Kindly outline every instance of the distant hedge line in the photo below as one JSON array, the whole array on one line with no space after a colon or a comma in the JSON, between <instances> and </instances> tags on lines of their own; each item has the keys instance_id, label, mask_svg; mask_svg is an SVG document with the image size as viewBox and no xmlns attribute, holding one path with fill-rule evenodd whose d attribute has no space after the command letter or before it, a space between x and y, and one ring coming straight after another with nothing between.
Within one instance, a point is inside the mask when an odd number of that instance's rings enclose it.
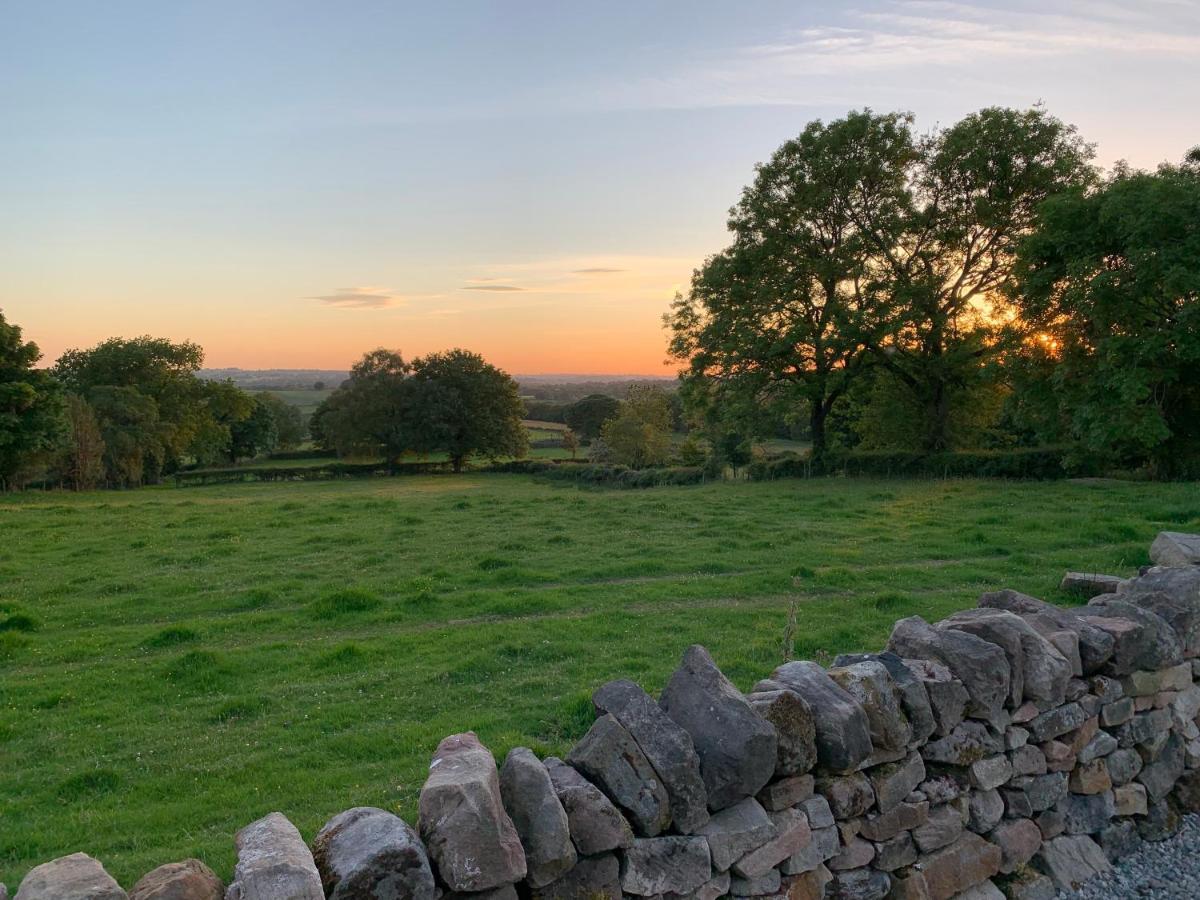
<instances>
[{"instance_id":1,"label":"distant hedge line","mask_svg":"<svg viewBox=\"0 0 1200 900\"><path fill-rule=\"evenodd\" d=\"M581 464L571 464L567 461L554 462L543 460L519 460L487 466L483 471L520 474L532 474L557 480L621 488L642 488L669 485L697 484L705 481L705 470L699 467L668 467L637 470L617 465Z\"/></svg>"},{"instance_id":2,"label":"distant hedge line","mask_svg":"<svg viewBox=\"0 0 1200 900\"><path fill-rule=\"evenodd\" d=\"M390 470L383 462L361 463L340 463L336 462L319 466L287 467L243 467L187 471L175 474L176 485L180 487L245 482L314 481L348 478L393 475L418 475L451 472L450 462L412 463L401 463Z\"/></svg>"},{"instance_id":3,"label":"distant hedge line","mask_svg":"<svg viewBox=\"0 0 1200 900\"><path fill-rule=\"evenodd\" d=\"M1043 480L1061 479L1070 476L1096 474L1085 464L1065 465L1063 448L1025 448L1009 450L954 451L930 454L900 451L860 451L827 453L821 460L813 461L803 457L789 456L752 463L748 468L749 477L754 480L833 475L891 477L974 477Z\"/></svg>"}]
</instances>

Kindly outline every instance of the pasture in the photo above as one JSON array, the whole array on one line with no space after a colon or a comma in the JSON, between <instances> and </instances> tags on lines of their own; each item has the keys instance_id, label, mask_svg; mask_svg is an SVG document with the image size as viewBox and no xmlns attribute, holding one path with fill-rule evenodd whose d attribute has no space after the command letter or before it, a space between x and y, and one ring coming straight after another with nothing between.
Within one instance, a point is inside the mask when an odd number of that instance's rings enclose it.
<instances>
[{"instance_id":1,"label":"pasture","mask_svg":"<svg viewBox=\"0 0 1200 900\"><path fill-rule=\"evenodd\" d=\"M415 822L416 800L433 746L447 733L474 728L500 759L515 744L562 754L590 723L589 691L610 677L632 677L657 692L689 643L702 642L743 690L778 664L790 603L798 604L795 656L828 661L833 653L881 647L895 618L915 613L932 620L973 603L981 591L1008 586L1064 603L1056 584L1067 567L1128 574L1147 561L1146 549L1158 529L1200 530L1200 484L1034 483L838 480L727 483L636 491L595 491L518 476L468 475L80 494L32 493L0 497L0 879L14 889L30 866L75 850L93 853L126 886L159 863L196 855L228 877L236 828L274 809L284 811L309 839L331 815L353 805L381 805Z\"/></svg>"}]
</instances>

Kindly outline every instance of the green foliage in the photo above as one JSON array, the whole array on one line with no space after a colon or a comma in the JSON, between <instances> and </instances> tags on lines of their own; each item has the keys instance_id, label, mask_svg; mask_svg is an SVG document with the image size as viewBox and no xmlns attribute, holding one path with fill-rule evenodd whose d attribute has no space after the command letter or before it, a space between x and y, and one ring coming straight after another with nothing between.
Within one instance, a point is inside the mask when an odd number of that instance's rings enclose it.
<instances>
[{"instance_id":1,"label":"green foliage","mask_svg":"<svg viewBox=\"0 0 1200 900\"><path fill-rule=\"evenodd\" d=\"M72 394L66 397L66 411L67 433L62 452L61 468L68 482L77 490L90 490L101 484L105 477L105 456L106 448L99 423L92 407L82 397Z\"/></svg>"},{"instance_id":2,"label":"green foliage","mask_svg":"<svg viewBox=\"0 0 1200 900\"><path fill-rule=\"evenodd\" d=\"M695 435L689 434L680 444L677 450L678 458L681 465L688 467L702 467L708 459L708 452L704 445L697 439Z\"/></svg>"},{"instance_id":3,"label":"green foliage","mask_svg":"<svg viewBox=\"0 0 1200 900\"><path fill-rule=\"evenodd\" d=\"M571 454L571 458L575 460L579 446L579 440L577 435L572 429L568 428L562 433L561 444L562 448Z\"/></svg>"},{"instance_id":4,"label":"green foliage","mask_svg":"<svg viewBox=\"0 0 1200 900\"><path fill-rule=\"evenodd\" d=\"M1020 388L1026 399L1017 418L1045 440L1067 436L1086 450L1122 467L1149 464L1158 476L1200 476L1200 151L1194 151L1182 166L1163 166L1154 174L1121 169L1099 189L1057 197L1042 206L1038 228L1023 245L1019 286L1014 295L1021 306L1024 344Z\"/></svg>"},{"instance_id":5,"label":"green foliage","mask_svg":"<svg viewBox=\"0 0 1200 900\"><path fill-rule=\"evenodd\" d=\"M1081 460L1068 460L1065 448L1023 448L1008 450L951 451L939 453L926 453L921 451L873 450L831 451L818 461L792 456L759 461L749 466L749 476L754 480L835 475L900 478L922 477L941 478L993 478L1051 480L1073 476L1101 474L1098 468Z\"/></svg>"},{"instance_id":6,"label":"green foliage","mask_svg":"<svg viewBox=\"0 0 1200 900\"><path fill-rule=\"evenodd\" d=\"M617 398L603 394L592 394L566 406L562 413L562 420L586 441L592 440L600 435L603 425L610 419L616 416L620 408L620 402Z\"/></svg>"},{"instance_id":7,"label":"green foliage","mask_svg":"<svg viewBox=\"0 0 1200 900\"><path fill-rule=\"evenodd\" d=\"M58 385L48 373L35 367L41 356L37 345L23 340L20 326L8 323L0 311L0 490L16 486L36 463L54 448L63 430L62 414L63 404Z\"/></svg>"},{"instance_id":8,"label":"green foliage","mask_svg":"<svg viewBox=\"0 0 1200 900\"><path fill-rule=\"evenodd\" d=\"M613 462L636 469L665 464L671 454L671 413L666 393L654 387L640 386L631 389L626 400L621 403L617 415L603 423L601 437Z\"/></svg>"}]
</instances>

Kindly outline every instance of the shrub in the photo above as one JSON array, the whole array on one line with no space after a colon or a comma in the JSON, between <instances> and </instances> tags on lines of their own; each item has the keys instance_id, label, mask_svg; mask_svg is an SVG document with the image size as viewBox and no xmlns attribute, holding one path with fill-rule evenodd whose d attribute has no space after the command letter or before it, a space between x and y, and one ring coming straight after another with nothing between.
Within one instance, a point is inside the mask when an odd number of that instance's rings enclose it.
<instances>
[{"instance_id":1,"label":"shrub","mask_svg":"<svg viewBox=\"0 0 1200 900\"><path fill-rule=\"evenodd\" d=\"M749 468L750 479L761 480L818 475L834 475L892 477L978 477L1041 480L1061 479L1073 475L1099 474L1092 466L1082 462L1067 463L1063 448L1027 448L1025 449L958 451L929 454L907 451L830 451L818 461L792 455L754 462Z\"/></svg>"}]
</instances>

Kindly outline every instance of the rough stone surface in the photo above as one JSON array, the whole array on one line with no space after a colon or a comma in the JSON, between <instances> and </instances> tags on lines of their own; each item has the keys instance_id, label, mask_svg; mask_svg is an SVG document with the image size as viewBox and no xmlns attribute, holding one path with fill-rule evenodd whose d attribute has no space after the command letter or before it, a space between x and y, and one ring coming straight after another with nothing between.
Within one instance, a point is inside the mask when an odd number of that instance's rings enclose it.
<instances>
[{"instance_id":1,"label":"rough stone surface","mask_svg":"<svg viewBox=\"0 0 1200 900\"><path fill-rule=\"evenodd\" d=\"M573 768L555 757L548 757L544 762L557 796L567 815L571 837L578 853L584 857L629 846L633 839L631 827L612 802L594 785Z\"/></svg>"},{"instance_id":2,"label":"rough stone surface","mask_svg":"<svg viewBox=\"0 0 1200 900\"><path fill-rule=\"evenodd\" d=\"M1060 891L1070 891L1080 886L1091 877L1111 870L1111 864L1095 841L1084 835L1060 836L1046 842L1034 858L1033 865L1049 877Z\"/></svg>"},{"instance_id":3,"label":"rough stone surface","mask_svg":"<svg viewBox=\"0 0 1200 900\"><path fill-rule=\"evenodd\" d=\"M906 832L902 832L886 841L874 843L875 853L871 864L876 868L889 872L913 863L917 860L917 850L911 835Z\"/></svg>"},{"instance_id":4,"label":"rough stone surface","mask_svg":"<svg viewBox=\"0 0 1200 900\"><path fill-rule=\"evenodd\" d=\"M900 620L894 627L887 648L904 658L930 659L946 666L965 687L969 695L968 714L981 718L991 719L998 713L1009 693L1009 666L1003 650L995 645L973 635L951 629L935 629L921 618L916 616Z\"/></svg>"},{"instance_id":5,"label":"rough stone surface","mask_svg":"<svg viewBox=\"0 0 1200 900\"><path fill-rule=\"evenodd\" d=\"M1068 703L1046 711L1031 721L1026 726L1033 740L1039 743L1059 737L1082 726L1089 718L1085 710L1077 703Z\"/></svg>"},{"instance_id":6,"label":"rough stone surface","mask_svg":"<svg viewBox=\"0 0 1200 900\"><path fill-rule=\"evenodd\" d=\"M728 892L733 896L746 897L746 896L755 897L778 893L781 886L781 875L778 869L772 869L763 875L755 879L745 879L732 876Z\"/></svg>"},{"instance_id":7,"label":"rough stone surface","mask_svg":"<svg viewBox=\"0 0 1200 900\"><path fill-rule=\"evenodd\" d=\"M836 873L827 886L825 896L829 900L881 900L888 895L890 888L890 879L886 873L872 869L859 869L859 870Z\"/></svg>"},{"instance_id":8,"label":"rough stone surface","mask_svg":"<svg viewBox=\"0 0 1200 900\"><path fill-rule=\"evenodd\" d=\"M702 836L670 836L664 837L635 839L622 855L621 866L621 886L625 893L647 897L668 893L687 894L707 883L712 877L708 843Z\"/></svg>"},{"instance_id":9,"label":"rough stone surface","mask_svg":"<svg viewBox=\"0 0 1200 900\"><path fill-rule=\"evenodd\" d=\"M874 654L840 654L834 661L834 667L848 666L855 663L872 661L880 663L884 666L900 693L902 709L912 731L912 743L923 743L933 734L936 724L928 693L923 682L898 655L889 651Z\"/></svg>"},{"instance_id":10,"label":"rough stone surface","mask_svg":"<svg viewBox=\"0 0 1200 900\"><path fill-rule=\"evenodd\" d=\"M1097 835L1095 839L1107 858L1114 863L1138 850L1144 841L1138 833L1136 823L1131 819L1112 822Z\"/></svg>"},{"instance_id":11,"label":"rough stone surface","mask_svg":"<svg viewBox=\"0 0 1200 900\"><path fill-rule=\"evenodd\" d=\"M246 826L237 833L235 841L238 857L233 879L226 893L227 900L321 900L325 895L312 855L295 826L280 813L276 812Z\"/></svg>"},{"instance_id":12,"label":"rough stone surface","mask_svg":"<svg viewBox=\"0 0 1200 900\"><path fill-rule=\"evenodd\" d=\"M824 865L819 865L811 870L790 877L786 883L786 900L822 900L827 897L827 886L834 877Z\"/></svg>"},{"instance_id":13,"label":"rough stone surface","mask_svg":"<svg viewBox=\"0 0 1200 900\"><path fill-rule=\"evenodd\" d=\"M776 836L775 828L762 806L754 799L748 798L740 803L714 814L710 820L698 833L708 841L713 869L720 872L728 870L733 863L749 852L760 847Z\"/></svg>"},{"instance_id":14,"label":"rough stone surface","mask_svg":"<svg viewBox=\"0 0 1200 900\"><path fill-rule=\"evenodd\" d=\"M930 811L926 822L912 831L913 838L922 853L928 853L953 843L962 834L964 825L961 813L952 804L946 804Z\"/></svg>"},{"instance_id":15,"label":"rough stone surface","mask_svg":"<svg viewBox=\"0 0 1200 900\"><path fill-rule=\"evenodd\" d=\"M1145 765L1137 778L1145 786L1150 801L1162 800L1168 795L1178 779L1183 775L1185 767L1183 742L1177 734L1170 734L1156 759Z\"/></svg>"},{"instance_id":16,"label":"rough stone surface","mask_svg":"<svg viewBox=\"0 0 1200 900\"><path fill-rule=\"evenodd\" d=\"M874 801L874 792L871 782L864 773L854 773L846 776L830 776L816 779L816 788L828 802L830 808L837 819L850 819L861 815L871 808Z\"/></svg>"},{"instance_id":17,"label":"rough stone surface","mask_svg":"<svg viewBox=\"0 0 1200 900\"><path fill-rule=\"evenodd\" d=\"M495 760L472 732L446 737L438 746L430 766L430 773L419 797L419 831L439 877L452 891L484 891L520 881L526 875L526 862L519 836L502 803Z\"/></svg>"},{"instance_id":18,"label":"rough stone surface","mask_svg":"<svg viewBox=\"0 0 1200 900\"><path fill-rule=\"evenodd\" d=\"M1048 704L1063 703L1067 683L1072 675L1072 666L1060 652L1028 623L1015 614L1005 610L982 607L957 613L944 620L938 627L958 629L974 635L996 645L1004 651L1010 667L1009 696L1012 707L1019 706L1025 698Z\"/></svg>"},{"instance_id":19,"label":"rough stone surface","mask_svg":"<svg viewBox=\"0 0 1200 900\"><path fill-rule=\"evenodd\" d=\"M939 663L927 660L905 659L902 663L917 679L925 690L934 724L933 734L944 736L950 733L964 718L969 697L965 687L953 675L947 667Z\"/></svg>"},{"instance_id":20,"label":"rough stone surface","mask_svg":"<svg viewBox=\"0 0 1200 900\"><path fill-rule=\"evenodd\" d=\"M568 817L555 791L545 766L528 748L517 747L510 751L500 772L501 795L506 809L520 837L527 865L527 880L532 887L541 887L560 878L576 863L577 855L571 839Z\"/></svg>"},{"instance_id":21,"label":"rough stone surface","mask_svg":"<svg viewBox=\"0 0 1200 900\"><path fill-rule=\"evenodd\" d=\"M815 740L818 762L827 769L841 772L853 770L873 752L869 721L866 713L853 697L835 683L821 666L807 661L788 662L777 668L768 680L755 686L756 692L783 688L793 691L805 699L814 710L820 710L820 715L815 717Z\"/></svg>"},{"instance_id":22,"label":"rough stone surface","mask_svg":"<svg viewBox=\"0 0 1200 900\"><path fill-rule=\"evenodd\" d=\"M758 799L765 809L772 811L777 811L797 804L811 797L814 790L814 778L811 774L790 776L770 783L759 792Z\"/></svg>"},{"instance_id":23,"label":"rough stone surface","mask_svg":"<svg viewBox=\"0 0 1200 900\"><path fill-rule=\"evenodd\" d=\"M872 768L867 773L874 791L875 802L880 812L886 812L896 807L925 780L926 772L923 760L919 753L913 751L904 760Z\"/></svg>"},{"instance_id":24,"label":"rough stone surface","mask_svg":"<svg viewBox=\"0 0 1200 900\"><path fill-rule=\"evenodd\" d=\"M1159 533L1151 545L1150 552L1151 561L1157 566L1169 567L1200 566L1200 535L1186 533L1165 531Z\"/></svg>"},{"instance_id":25,"label":"rough stone surface","mask_svg":"<svg viewBox=\"0 0 1200 900\"><path fill-rule=\"evenodd\" d=\"M857 869L872 863L875 855L875 848L872 843L856 836L847 838L843 836L842 844L837 855L827 863L828 868L835 872Z\"/></svg>"},{"instance_id":26,"label":"rough stone surface","mask_svg":"<svg viewBox=\"0 0 1200 900\"><path fill-rule=\"evenodd\" d=\"M1140 756L1135 750L1126 748L1114 751L1105 758L1110 778L1114 785L1124 785L1133 780L1141 771L1143 764Z\"/></svg>"},{"instance_id":27,"label":"rough stone surface","mask_svg":"<svg viewBox=\"0 0 1200 900\"><path fill-rule=\"evenodd\" d=\"M946 900L998 874L1002 855L1000 848L967 831L952 844L928 856L922 863L925 885L931 900Z\"/></svg>"},{"instance_id":28,"label":"rough stone surface","mask_svg":"<svg viewBox=\"0 0 1200 900\"><path fill-rule=\"evenodd\" d=\"M998 754L972 763L970 767L970 781L974 788L985 791L997 788L1008 782L1012 775L1012 765L1008 757L1002 754Z\"/></svg>"},{"instance_id":29,"label":"rough stone surface","mask_svg":"<svg viewBox=\"0 0 1200 900\"><path fill-rule=\"evenodd\" d=\"M672 676L661 696L660 705L670 718L690 735L698 755L710 809L714 811L730 806L746 797L755 795L770 779L775 769L777 754L777 736L773 726L757 714L741 693L721 672L703 647L694 644L685 653L680 666Z\"/></svg>"},{"instance_id":30,"label":"rough stone surface","mask_svg":"<svg viewBox=\"0 0 1200 900\"><path fill-rule=\"evenodd\" d=\"M872 744L875 751L904 751L912 739L912 730L903 712L900 692L886 668L881 662L872 660L830 669L828 673L831 679L855 699L867 714Z\"/></svg>"},{"instance_id":31,"label":"rough stone surface","mask_svg":"<svg viewBox=\"0 0 1200 900\"><path fill-rule=\"evenodd\" d=\"M803 697L791 690L776 690L748 694L747 699L756 712L769 722L775 728L777 736L777 754L774 778L784 778L808 772L817 762L815 717L811 707Z\"/></svg>"},{"instance_id":32,"label":"rough stone surface","mask_svg":"<svg viewBox=\"0 0 1200 900\"><path fill-rule=\"evenodd\" d=\"M987 836L988 840L1000 847L1002 854L1000 872L1010 874L1028 862L1040 848L1042 844L1042 834L1037 825L1030 819L1016 819L1002 822Z\"/></svg>"},{"instance_id":33,"label":"rough stone surface","mask_svg":"<svg viewBox=\"0 0 1200 900\"><path fill-rule=\"evenodd\" d=\"M1060 590L1088 599L1103 594L1116 592L1123 579L1118 576L1097 573L1067 572L1060 583Z\"/></svg>"},{"instance_id":34,"label":"rough stone surface","mask_svg":"<svg viewBox=\"0 0 1200 900\"><path fill-rule=\"evenodd\" d=\"M101 863L84 853L75 853L40 865L30 870L21 883L14 900L127 900L127 895L105 870ZM299 895L307 899L319 900L321 896L318 882L316 895Z\"/></svg>"},{"instance_id":35,"label":"rough stone surface","mask_svg":"<svg viewBox=\"0 0 1200 900\"><path fill-rule=\"evenodd\" d=\"M966 721L959 724L950 734L929 743L920 752L927 762L940 763L964 767L987 757L1001 753L1003 749L1003 741L1001 737L990 732L982 722Z\"/></svg>"},{"instance_id":36,"label":"rough stone surface","mask_svg":"<svg viewBox=\"0 0 1200 900\"><path fill-rule=\"evenodd\" d=\"M335 816L317 833L312 845L313 857L327 897L339 900L434 900L435 883L427 853L416 832L397 816L378 808L356 807Z\"/></svg>"},{"instance_id":37,"label":"rough stone surface","mask_svg":"<svg viewBox=\"0 0 1200 900\"><path fill-rule=\"evenodd\" d=\"M1115 814L1115 806L1112 791L1101 794L1091 795L1068 794L1059 801L1056 807L1063 815L1065 831L1068 835L1085 834L1095 834L1105 827Z\"/></svg>"},{"instance_id":38,"label":"rough stone surface","mask_svg":"<svg viewBox=\"0 0 1200 900\"><path fill-rule=\"evenodd\" d=\"M637 834L650 837L658 835L669 826L671 819L670 803L666 789L653 767L629 732L611 715L606 714L597 719L587 733L568 754L567 762L600 788L628 819Z\"/></svg>"},{"instance_id":39,"label":"rough stone surface","mask_svg":"<svg viewBox=\"0 0 1200 900\"><path fill-rule=\"evenodd\" d=\"M1104 630L1082 619L1072 611L1060 608L1010 589L982 594L978 606L1005 609L1022 616L1044 635L1058 631L1069 631L1076 635L1081 663L1081 674L1094 674L1111 658L1114 644L1114 638Z\"/></svg>"},{"instance_id":40,"label":"rough stone surface","mask_svg":"<svg viewBox=\"0 0 1200 900\"><path fill-rule=\"evenodd\" d=\"M968 827L976 833L984 834L996 827L1003 817L1005 809L1004 801L998 790L973 790L968 798Z\"/></svg>"},{"instance_id":41,"label":"rough stone surface","mask_svg":"<svg viewBox=\"0 0 1200 900\"><path fill-rule=\"evenodd\" d=\"M811 843L813 834L808 817L799 808L768 814L777 835L772 840L744 856L733 865L733 872L740 877L751 879L756 878L798 853Z\"/></svg>"},{"instance_id":42,"label":"rough stone surface","mask_svg":"<svg viewBox=\"0 0 1200 900\"><path fill-rule=\"evenodd\" d=\"M1114 643L1113 655L1107 666L1108 674L1123 675L1139 669L1159 669L1177 664L1183 660L1183 646L1179 637L1168 623L1157 614L1125 600L1117 599L1120 595L1104 595L1089 602L1079 613L1081 618L1113 635Z\"/></svg>"},{"instance_id":43,"label":"rough stone surface","mask_svg":"<svg viewBox=\"0 0 1200 900\"><path fill-rule=\"evenodd\" d=\"M825 862L837 856L841 846L837 827L827 827L811 829L811 839L802 847L787 858L779 866L784 875L797 875L821 868Z\"/></svg>"},{"instance_id":44,"label":"rough stone surface","mask_svg":"<svg viewBox=\"0 0 1200 900\"><path fill-rule=\"evenodd\" d=\"M189 859L180 862L163 865L146 874L135 885L129 893L130 900L221 900L224 896L224 885L211 869L200 860ZM432 898L432 877L430 877L430 890L429 898Z\"/></svg>"},{"instance_id":45,"label":"rough stone surface","mask_svg":"<svg viewBox=\"0 0 1200 900\"><path fill-rule=\"evenodd\" d=\"M620 865L616 856L610 852L596 856L580 858L575 866L557 880L545 886L530 889L530 900L621 900ZM723 890L719 894L715 894L705 900L713 900L727 891Z\"/></svg>"},{"instance_id":46,"label":"rough stone surface","mask_svg":"<svg viewBox=\"0 0 1200 900\"><path fill-rule=\"evenodd\" d=\"M902 831L908 831L925 823L928 818L929 804L926 800L917 802L904 802L885 813L870 815L863 819L860 825L860 835L873 841L886 841Z\"/></svg>"}]
</instances>

